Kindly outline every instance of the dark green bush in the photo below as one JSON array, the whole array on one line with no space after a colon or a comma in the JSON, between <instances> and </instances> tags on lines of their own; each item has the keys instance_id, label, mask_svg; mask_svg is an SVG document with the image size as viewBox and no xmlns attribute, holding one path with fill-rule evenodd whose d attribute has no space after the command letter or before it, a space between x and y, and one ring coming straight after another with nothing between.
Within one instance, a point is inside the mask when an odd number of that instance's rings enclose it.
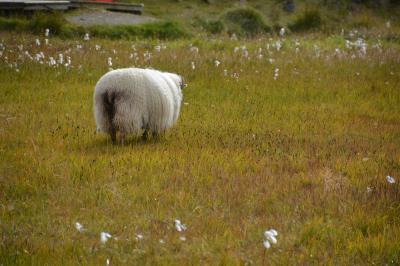
<instances>
[{"instance_id":1,"label":"dark green bush","mask_svg":"<svg viewBox=\"0 0 400 266\"><path fill-rule=\"evenodd\" d=\"M315 10L307 10L302 14L298 17L296 19L294 22L288 25L289 29L294 32L299 32L306 31L315 30L320 28L322 24L322 19L319 11Z\"/></svg>"},{"instance_id":2,"label":"dark green bush","mask_svg":"<svg viewBox=\"0 0 400 266\"><path fill-rule=\"evenodd\" d=\"M9 31L20 30L24 28L26 24L26 22L21 20L15 19L6 18L0 17L0 30Z\"/></svg>"},{"instance_id":3,"label":"dark green bush","mask_svg":"<svg viewBox=\"0 0 400 266\"><path fill-rule=\"evenodd\" d=\"M139 25L129 26L125 25L121 26L93 26L86 29L92 36L97 37L107 38L114 39L127 39L142 38L165 39L176 39L189 36L188 34L178 23L172 22L163 22L159 23L154 23Z\"/></svg>"},{"instance_id":4,"label":"dark green bush","mask_svg":"<svg viewBox=\"0 0 400 266\"><path fill-rule=\"evenodd\" d=\"M222 17L222 19L228 31L228 32L238 34L238 35L253 36L271 31L271 29L265 22L263 17L261 13L260 13L254 9L245 7L247 8L238 8L232 9L226 12Z\"/></svg>"},{"instance_id":5,"label":"dark green bush","mask_svg":"<svg viewBox=\"0 0 400 266\"><path fill-rule=\"evenodd\" d=\"M209 21L205 21L202 25L204 29L208 32L212 34L216 34L220 33L224 30L224 26L221 20L207 20Z\"/></svg>"},{"instance_id":6,"label":"dark green bush","mask_svg":"<svg viewBox=\"0 0 400 266\"><path fill-rule=\"evenodd\" d=\"M63 32L64 28L67 23L62 14L58 13L35 13L32 18L28 21L28 30L36 34L43 33L45 29L49 29L51 33L57 35Z\"/></svg>"},{"instance_id":7,"label":"dark green bush","mask_svg":"<svg viewBox=\"0 0 400 266\"><path fill-rule=\"evenodd\" d=\"M0 30L9 31L23 31L38 34L44 33L45 29L48 28L52 35L66 38L81 37L86 33L90 33L91 36L104 38L117 39L125 38L124 39L148 38L159 39L176 39L189 36L189 35L177 22L160 22L140 25L102 26L93 26L87 27L68 24L62 16L56 13L48 14L38 13L33 16L29 21L25 18L4 18L0 17Z\"/></svg>"}]
</instances>

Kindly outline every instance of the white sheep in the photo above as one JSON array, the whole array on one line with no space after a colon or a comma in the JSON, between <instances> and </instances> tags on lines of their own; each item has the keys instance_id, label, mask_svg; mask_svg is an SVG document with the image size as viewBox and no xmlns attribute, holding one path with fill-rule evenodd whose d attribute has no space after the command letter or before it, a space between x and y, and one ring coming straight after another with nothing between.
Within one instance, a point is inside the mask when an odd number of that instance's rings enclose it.
<instances>
[{"instance_id":1,"label":"white sheep","mask_svg":"<svg viewBox=\"0 0 400 266\"><path fill-rule=\"evenodd\" d=\"M150 132L155 137L171 127L177 120L179 115L182 98L182 90L184 86L182 77L176 74L158 71L151 69L129 68L124 68L110 71L101 77L95 86L94 97L94 115L98 131L104 132L110 134L113 143L116 143L116 134L118 130L120 134L120 141L123 145L126 134L142 135L145 140Z\"/></svg>"}]
</instances>

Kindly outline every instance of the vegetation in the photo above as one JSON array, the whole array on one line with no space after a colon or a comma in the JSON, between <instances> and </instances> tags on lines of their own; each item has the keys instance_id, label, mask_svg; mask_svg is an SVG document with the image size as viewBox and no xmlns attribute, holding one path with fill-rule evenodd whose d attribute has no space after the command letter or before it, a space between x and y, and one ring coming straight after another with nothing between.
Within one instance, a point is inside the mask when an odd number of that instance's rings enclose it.
<instances>
[{"instance_id":1,"label":"vegetation","mask_svg":"<svg viewBox=\"0 0 400 266\"><path fill-rule=\"evenodd\" d=\"M65 18L69 16L68 12L64 14L56 13L37 14L30 18L23 16L0 16L0 31L11 31L35 33L42 33L43 29L48 28L55 35L65 38L72 38L81 37L88 32L92 36L113 39L127 39L132 40L148 38L153 39L167 39L171 40L196 36L218 35L225 36L235 33L238 37L247 38L278 34L282 27L288 29L296 34L306 31L316 32L321 31L328 35L339 33L342 29L351 30L366 30L368 34L381 35L386 29L385 24L390 20L392 31L387 38L398 39L398 33L400 26L400 6L394 2L390 2L386 6L373 4L366 1L320 1L316 4L310 0L302 1L295 1L295 10L291 13L284 10L284 1L263 1L259 0L249 1L244 5L240 5L237 1L226 0L220 1L191 1L185 0L172 2L168 0L145 0L144 15L156 17L160 22L147 24L110 27L102 25L86 27L69 24Z\"/></svg>"},{"instance_id":2,"label":"vegetation","mask_svg":"<svg viewBox=\"0 0 400 266\"><path fill-rule=\"evenodd\" d=\"M0 56L0 226L0 260L3 265L59 265L63 264L112 265L235 265L240 264L267 265L327 265L400 264L400 126L400 75L400 47L398 43L374 38L363 41L361 33L345 31L343 35L316 34L303 36L266 37L250 40L228 40L223 37L168 41L112 41L98 38L63 40L50 36L48 44L36 35L1 33ZM96 134L92 110L92 95L95 82L108 70L132 65L176 72L184 76L189 85L184 91L184 102L178 124L162 138L145 142L131 137L126 146L112 146L108 136ZM278 242L266 251L263 245L263 232L271 228L278 230ZM186 231L178 232L173 225L176 218L188 227ZM104 245L100 241L100 232L109 232L112 236ZM77 221L87 230L80 232L74 227ZM387 181L388 174L395 179L395 184Z\"/></svg>"},{"instance_id":3,"label":"vegetation","mask_svg":"<svg viewBox=\"0 0 400 266\"><path fill-rule=\"evenodd\" d=\"M65 38L73 38L80 37L87 33L94 37L97 37L113 39L141 39L145 38L160 39L171 39L184 38L190 35L179 23L170 21L165 21L136 25L105 26L103 25L82 27L70 24L66 22L62 14L58 13L51 13L47 14L43 13L36 13L31 19L22 17L14 18L5 18L0 17L0 30L6 31L23 32L43 33L46 28L55 35Z\"/></svg>"},{"instance_id":4,"label":"vegetation","mask_svg":"<svg viewBox=\"0 0 400 266\"><path fill-rule=\"evenodd\" d=\"M271 28L265 23L263 18L261 14L255 10L251 8L234 8L236 9L229 10L224 14L222 18L225 24L229 34L235 33L235 34L249 37L258 35L272 31Z\"/></svg>"},{"instance_id":5,"label":"vegetation","mask_svg":"<svg viewBox=\"0 0 400 266\"><path fill-rule=\"evenodd\" d=\"M307 10L292 23L288 25L289 29L294 32L306 31L313 30L319 30L322 24L322 19L320 14L319 11L315 10Z\"/></svg>"}]
</instances>

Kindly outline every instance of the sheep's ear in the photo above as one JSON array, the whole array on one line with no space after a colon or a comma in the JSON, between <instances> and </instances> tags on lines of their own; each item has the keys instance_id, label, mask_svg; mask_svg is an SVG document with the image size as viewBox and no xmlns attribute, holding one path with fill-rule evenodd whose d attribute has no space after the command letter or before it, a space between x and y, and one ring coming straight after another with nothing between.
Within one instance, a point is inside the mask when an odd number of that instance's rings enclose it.
<instances>
[{"instance_id":1,"label":"sheep's ear","mask_svg":"<svg viewBox=\"0 0 400 266\"><path fill-rule=\"evenodd\" d=\"M187 83L186 85L184 78L182 76L178 76L180 77L180 87L182 91L185 87L187 87Z\"/></svg>"}]
</instances>

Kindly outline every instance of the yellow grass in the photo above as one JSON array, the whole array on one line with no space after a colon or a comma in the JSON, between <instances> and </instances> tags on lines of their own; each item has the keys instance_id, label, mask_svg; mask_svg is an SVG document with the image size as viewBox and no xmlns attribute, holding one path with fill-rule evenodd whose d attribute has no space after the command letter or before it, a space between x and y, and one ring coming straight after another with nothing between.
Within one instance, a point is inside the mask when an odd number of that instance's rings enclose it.
<instances>
[{"instance_id":1,"label":"yellow grass","mask_svg":"<svg viewBox=\"0 0 400 266\"><path fill-rule=\"evenodd\" d=\"M398 44L382 42L380 48L372 48L379 40L369 40L366 56L361 56L358 48L346 49L344 39L338 35L327 38L315 36L297 37L299 50L295 51L295 38L283 38L280 52L273 45L279 38L242 41L222 39L190 40L164 43L93 40L86 42L79 40L62 41L50 38L49 45L35 45L35 35L16 36L2 33L0 37L4 46L0 63L0 262L5 265L57 265L62 264L105 265L108 258L111 265L202 265L206 264L327 265L400 264L400 60ZM108 69L107 57L112 57L113 68L132 66L150 67L178 73L184 76L189 85L184 92L184 103L177 125L162 138L144 143L132 137L125 146L113 146L108 136L96 133L92 110L92 96L95 83ZM277 243L267 250L263 248L263 232L271 228L278 230ZM46 65L50 56L58 60L58 53L71 57L72 67ZM25 51L34 56L41 51L45 54L44 65L29 59ZM173 222L178 218L188 227L184 233L176 232ZM114 236L106 244L100 244L100 234L103 230ZM87 230L81 233L76 230L75 222L81 223ZM397 181L392 185L385 180L388 174ZM143 58L147 50L152 54L148 61ZM135 240L136 234L143 234L143 240ZM318 58L314 45L319 46L320 54ZM280 73L274 81L275 68ZM156 45L161 45L161 52L155 50ZM222 62L216 68L215 60Z\"/></svg>"}]
</instances>

